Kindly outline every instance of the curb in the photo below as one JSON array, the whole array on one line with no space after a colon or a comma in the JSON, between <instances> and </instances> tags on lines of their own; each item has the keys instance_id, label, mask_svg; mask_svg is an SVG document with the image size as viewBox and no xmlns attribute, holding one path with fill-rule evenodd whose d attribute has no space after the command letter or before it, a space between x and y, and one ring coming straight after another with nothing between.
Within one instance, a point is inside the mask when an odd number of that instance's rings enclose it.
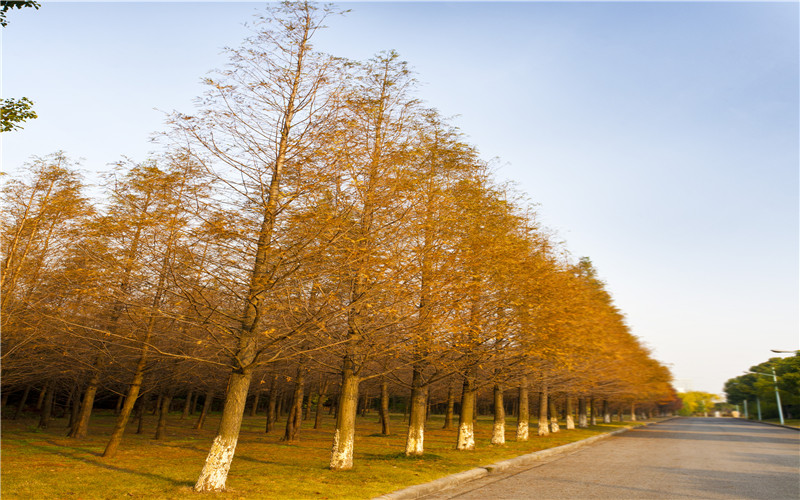
<instances>
[{"instance_id":1,"label":"curb","mask_svg":"<svg viewBox=\"0 0 800 500\"><path fill-rule=\"evenodd\" d=\"M607 433L601 434L568 444L542 450L492 464L478 467L462 472L443 477L430 482L412 486L376 497L372 500L406 500L415 499L461 485L468 482L491 475L500 474L516 468L522 467L540 462L548 458L572 452L596 442L638 427L642 427L652 424L666 421L668 419L657 422L644 422L640 425L626 427Z\"/></svg>"}]
</instances>

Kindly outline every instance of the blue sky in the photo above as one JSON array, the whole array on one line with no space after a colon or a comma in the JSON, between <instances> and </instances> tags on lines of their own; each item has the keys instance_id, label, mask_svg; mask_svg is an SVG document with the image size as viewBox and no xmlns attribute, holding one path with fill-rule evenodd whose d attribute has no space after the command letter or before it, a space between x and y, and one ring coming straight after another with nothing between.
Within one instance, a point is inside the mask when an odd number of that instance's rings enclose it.
<instances>
[{"instance_id":1,"label":"blue sky","mask_svg":"<svg viewBox=\"0 0 800 500\"><path fill-rule=\"evenodd\" d=\"M341 3L353 12L330 20L315 46L339 56L362 60L381 50L394 49L417 70L421 97L455 122L487 159L496 158L499 179L512 180L539 205L539 215L575 256L590 256L634 331L680 379L690 379L693 389L719 392L723 382L771 355L769 349L798 349L799 162L798 3L515 2L503 3ZM35 101L40 118L2 139L3 171L13 171L32 155L44 155L60 149L81 161L89 176L125 155L141 161L152 147L147 137L163 128L163 111L192 109L192 99L201 93L200 77L226 62L220 47L238 45L247 33L243 25L259 7L260 3L44 3L40 10L12 11L3 34L3 96L26 96Z\"/></svg>"}]
</instances>

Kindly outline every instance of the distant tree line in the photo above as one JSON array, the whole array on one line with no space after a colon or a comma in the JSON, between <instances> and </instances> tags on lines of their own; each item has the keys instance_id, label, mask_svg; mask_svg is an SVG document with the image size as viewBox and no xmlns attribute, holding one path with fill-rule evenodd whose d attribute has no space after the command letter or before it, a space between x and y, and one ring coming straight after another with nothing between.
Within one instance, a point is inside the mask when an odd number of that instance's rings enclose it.
<instances>
[{"instance_id":1,"label":"distant tree line","mask_svg":"<svg viewBox=\"0 0 800 500\"><path fill-rule=\"evenodd\" d=\"M749 407L748 415L753 418L757 418L759 406L763 418L778 418L779 415L775 390L777 378L777 386L785 418L797 418L800 413L800 353L785 358L774 357L764 362L749 368L745 374L729 379L724 386L725 395L728 403L740 406L742 413L746 401ZM771 376L774 369L775 377Z\"/></svg>"}]
</instances>

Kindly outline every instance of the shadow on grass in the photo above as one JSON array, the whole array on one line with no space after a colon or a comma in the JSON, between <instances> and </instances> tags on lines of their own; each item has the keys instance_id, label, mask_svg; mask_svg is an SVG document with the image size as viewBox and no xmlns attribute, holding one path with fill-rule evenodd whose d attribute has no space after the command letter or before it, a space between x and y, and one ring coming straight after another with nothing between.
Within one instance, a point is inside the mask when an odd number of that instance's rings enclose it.
<instances>
[{"instance_id":1,"label":"shadow on grass","mask_svg":"<svg viewBox=\"0 0 800 500\"><path fill-rule=\"evenodd\" d=\"M204 454L208 453L208 448L205 449L195 446L179 444L175 442L161 442L153 441L151 444L155 446L159 446L169 448L178 448L196 452Z\"/></svg>"},{"instance_id":2,"label":"shadow on grass","mask_svg":"<svg viewBox=\"0 0 800 500\"><path fill-rule=\"evenodd\" d=\"M360 458L368 460L383 460L392 461L397 460L413 462L430 461L438 461L443 460L442 456L434 454L425 454L417 456L406 456L404 452L383 454L367 453L360 454Z\"/></svg>"},{"instance_id":3,"label":"shadow on grass","mask_svg":"<svg viewBox=\"0 0 800 500\"><path fill-rule=\"evenodd\" d=\"M112 465L101 461L86 457L80 455L89 455L100 458L101 454L97 453L81 448L61 445L51 441L46 441L47 443L58 447L61 451L56 451L49 447L27 442L26 445L46 453L62 456L100 468L117 472L127 473L158 480L162 480L170 483L176 486L186 486L190 487L194 486L194 482L182 481L177 480L164 476L147 472ZM67 450L72 450L72 452L66 451Z\"/></svg>"},{"instance_id":4,"label":"shadow on grass","mask_svg":"<svg viewBox=\"0 0 800 500\"><path fill-rule=\"evenodd\" d=\"M262 464L268 465L285 466L289 465L286 462L272 461L255 458L244 455L238 453L234 456L234 460L242 460Z\"/></svg>"}]
</instances>

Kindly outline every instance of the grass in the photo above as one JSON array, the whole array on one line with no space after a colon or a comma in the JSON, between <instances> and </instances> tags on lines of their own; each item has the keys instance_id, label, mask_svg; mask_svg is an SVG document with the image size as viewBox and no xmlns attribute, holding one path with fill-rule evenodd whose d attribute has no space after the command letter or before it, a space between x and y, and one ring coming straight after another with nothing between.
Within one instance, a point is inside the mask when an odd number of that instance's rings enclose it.
<instances>
[{"instance_id":1,"label":"grass","mask_svg":"<svg viewBox=\"0 0 800 500\"><path fill-rule=\"evenodd\" d=\"M442 416L432 416L425 433L426 454L418 458L406 458L403 454L406 427L400 415L392 415L392 436L381 436L375 413L358 420L353 470L336 472L327 469L333 432L333 418L327 417L321 430L310 429L311 423L304 423L298 445L281 444L282 427L269 434L263 433L264 417L245 417L239 442L227 482L228 492L210 495L217 498L357 499L370 498L408 486L425 482L450 474L520 455L572 442L629 425L617 422L593 426L588 429L563 430L547 437L533 437L527 442L514 442L515 422L509 417L506 446L490 445L491 416L480 417L476 429L476 451L461 452L454 450L455 430L441 430ZM198 498L191 489L202 467L217 426L219 415L211 415L202 431L192 429L193 420L180 420L178 413L169 417L167 440L153 441L155 418L150 416L145 432L137 436L133 423L128 429L117 457L105 460L101 456L115 419L109 412L99 412L93 418L90 429L91 436L84 440L66 439L65 419L53 421L47 430L36 429L36 420L4 421L2 427L0 493L4 499L57 498L93 499L98 498L138 498L157 499Z\"/></svg>"},{"instance_id":2,"label":"grass","mask_svg":"<svg viewBox=\"0 0 800 500\"><path fill-rule=\"evenodd\" d=\"M784 421L784 425L794 427L800 427L800 419L785 419ZM764 419L765 422L780 424L780 419L776 418L772 419Z\"/></svg>"}]
</instances>

